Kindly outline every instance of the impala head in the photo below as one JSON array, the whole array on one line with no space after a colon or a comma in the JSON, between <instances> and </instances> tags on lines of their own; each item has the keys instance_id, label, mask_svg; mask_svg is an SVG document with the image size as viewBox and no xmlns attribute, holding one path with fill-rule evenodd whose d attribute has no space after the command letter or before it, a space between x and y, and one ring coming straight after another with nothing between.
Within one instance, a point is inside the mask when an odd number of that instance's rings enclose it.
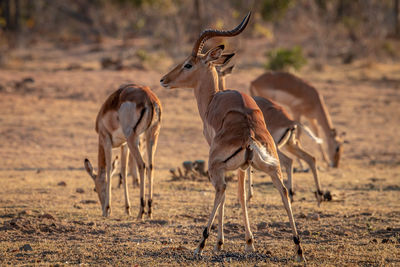
<instances>
[{"instance_id":1,"label":"impala head","mask_svg":"<svg viewBox=\"0 0 400 267\"><path fill-rule=\"evenodd\" d=\"M160 82L162 86L169 89L183 87L190 88L194 88L201 79L202 75L216 66L225 64L235 54L222 54L224 47L223 45L213 48L204 54L201 54L204 44L208 39L219 36L222 37L232 37L241 33L247 25L250 17L250 12L237 27L230 31L206 30L201 35L194 45L191 55L186 58L183 62L179 64L167 74L161 78Z\"/></svg>"},{"instance_id":2,"label":"impala head","mask_svg":"<svg viewBox=\"0 0 400 267\"><path fill-rule=\"evenodd\" d=\"M330 136L330 138L328 138L328 150L330 163L331 167L333 167L337 168L339 165L339 163L341 155L343 149L342 145L344 141L343 140L341 136L343 135L343 134L339 136L337 133L336 129L331 129Z\"/></svg>"},{"instance_id":3,"label":"impala head","mask_svg":"<svg viewBox=\"0 0 400 267\"><path fill-rule=\"evenodd\" d=\"M95 184L95 186L94 191L97 192L102 208L102 210L104 210L104 206L106 193L106 184L107 186L106 177L106 173L105 169L100 170L99 174L95 173L91 164L89 160L85 159L84 161L84 165L85 169L89 175L93 180ZM118 157L116 157L114 161L112 163L111 176L113 176L116 170L116 166L118 161Z\"/></svg>"}]
</instances>

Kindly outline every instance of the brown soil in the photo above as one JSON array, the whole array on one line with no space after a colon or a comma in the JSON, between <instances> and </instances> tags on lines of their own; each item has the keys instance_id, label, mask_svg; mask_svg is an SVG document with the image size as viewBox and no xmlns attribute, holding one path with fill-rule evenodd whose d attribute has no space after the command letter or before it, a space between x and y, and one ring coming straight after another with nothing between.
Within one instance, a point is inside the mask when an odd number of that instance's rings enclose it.
<instances>
[{"instance_id":1,"label":"brown soil","mask_svg":"<svg viewBox=\"0 0 400 267\"><path fill-rule=\"evenodd\" d=\"M100 69L100 55L93 55L82 46L71 51L45 50L16 51L5 69L0 70L0 176L2 187L0 191L0 265L43 264L150 265L293 265L293 244L287 218L278 193L268 177L256 172L255 183L255 196L249 206L249 215L255 239L256 253L244 253L244 229L236 194L235 180L228 184L225 219L225 250L214 254L213 247L216 240L216 228L212 231L202 258L194 258L193 253L209 214L214 196L214 189L207 179L173 180L169 171L187 160L207 159L208 147L202 135L202 126L192 91L185 89L169 91L160 87L158 81L168 68L171 60L165 65L140 70L132 67L118 71ZM311 173L294 174L296 193L293 210L309 265L331 266L335 265L400 265L400 64L380 63L364 60L349 65L327 64L318 72L310 66L299 74L317 87L325 98L334 123L339 132L346 131L346 141L340 169L327 169L322 164L320 174L322 186L333 193L333 201L325 203L318 209L312 192L314 188ZM112 217L103 219L92 179L83 170L83 160L86 156L96 164L97 138L94 128L96 114L105 96L127 81L149 85L159 97L164 107L162 127L156 155L155 178L154 220L136 221L136 213L139 209L138 188L129 187L133 216L129 217L124 214L122 189L117 188L117 177L114 177ZM237 59L238 68L228 80L228 87L247 91L249 82L263 72L260 61L253 64L243 56L255 50L243 49ZM305 138L304 145L319 158L316 147Z\"/></svg>"}]
</instances>

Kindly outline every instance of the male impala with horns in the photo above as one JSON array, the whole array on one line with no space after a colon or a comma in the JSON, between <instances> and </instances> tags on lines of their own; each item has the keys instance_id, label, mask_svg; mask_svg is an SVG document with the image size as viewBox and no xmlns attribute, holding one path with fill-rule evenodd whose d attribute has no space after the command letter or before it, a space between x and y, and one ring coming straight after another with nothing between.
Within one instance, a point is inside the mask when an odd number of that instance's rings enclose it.
<instances>
[{"instance_id":1,"label":"male impala with horns","mask_svg":"<svg viewBox=\"0 0 400 267\"><path fill-rule=\"evenodd\" d=\"M238 91L228 90L219 92L218 85L218 75L214 67L225 63L233 54L223 54L224 46L222 45L212 48L203 55L202 48L207 40L214 37L232 37L241 33L249 23L250 14L248 14L239 26L230 31L205 30L195 43L191 54L161 79L161 85L167 89L180 88L193 88L198 107L199 113L203 122L203 133L210 147L209 158L209 178L215 189L215 195L213 208L199 244L195 251L195 255L200 255L204 247L217 212L219 221L217 242L214 249L221 250L224 242L223 231L223 226L226 183L224 175L227 170L238 170L239 197L243 211L243 219L246 233L245 251L254 251L253 238L248 219L244 186L245 171L250 166L269 174L275 186L281 194L283 203L288 215L295 245L297 260L305 260L293 216L287 190L282 181L282 175L274 141L267 130L262 113L251 97Z\"/></svg>"}]
</instances>

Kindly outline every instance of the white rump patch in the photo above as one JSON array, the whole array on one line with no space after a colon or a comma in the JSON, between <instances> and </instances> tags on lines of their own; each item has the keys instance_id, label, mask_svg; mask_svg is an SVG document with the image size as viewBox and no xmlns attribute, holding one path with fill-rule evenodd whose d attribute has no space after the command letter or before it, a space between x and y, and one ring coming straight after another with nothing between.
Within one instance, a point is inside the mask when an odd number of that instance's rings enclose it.
<instances>
[{"instance_id":1,"label":"white rump patch","mask_svg":"<svg viewBox=\"0 0 400 267\"><path fill-rule=\"evenodd\" d=\"M127 139L133 132L133 127L135 126L138 119L136 116L136 103L132 102L126 102L122 103L118 111L118 114L121 127L124 134Z\"/></svg>"},{"instance_id":2,"label":"white rump patch","mask_svg":"<svg viewBox=\"0 0 400 267\"><path fill-rule=\"evenodd\" d=\"M256 152L260 157L263 161L269 165L277 166L278 164L278 160L267 152L265 147L256 143L257 142L253 141L250 144L250 148Z\"/></svg>"}]
</instances>

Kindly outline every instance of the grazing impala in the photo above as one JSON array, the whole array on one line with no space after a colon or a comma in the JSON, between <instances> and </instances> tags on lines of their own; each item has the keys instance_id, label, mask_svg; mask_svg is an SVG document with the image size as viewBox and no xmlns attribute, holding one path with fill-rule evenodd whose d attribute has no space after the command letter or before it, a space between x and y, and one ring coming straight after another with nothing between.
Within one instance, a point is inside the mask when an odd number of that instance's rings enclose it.
<instances>
[{"instance_id":1,"label":"grazing impala","mask_svg":"<svg viewBox=\"0 0 400 267\"><path fill-rule=\"evenodd\" d=\"M122 86L116 91L109 96L102 106L96 118L96 131L99 137L98 148L98 175L90 177L94 179L96 190L100 200L103 212L103 216L109 216L111 212L111 166L112 148L121 147L121 173L123 180L125 196L125 205L126 213L130 216L130 205L126 175L127 158L130 151L132 154L138 170L140 178L140 207L138 218L142 220L145 208L145 200L144 195L145 187L144 174L146 169L149 183L148 188L148 215L151 219L152 214L153 180L153 159L157 143L160 128L161 116L161 104L158 98L148 87L131 84ZM148 159L146 167L139 148L139 137L143 134L145 138ZM88 159L85 159L85 167L89 174L91 174L91 165Z\"/></svg>"},{"instance_id":2,"label":"grazing impala","mask_svg":"<svg viewBox=\"0 0 400 267\"><path fill-rule=\"evenodd\" d=\"M292 180L293 170L293 160L284 154L281 150L282 147L287 149L292 154L305 161L309 166L313 173L314 179L316 186L316 196L318 206L324 199L318 177L315 158L304 150L301 146L299 140L296 136L296 130L298 127L303 129L315 142L322 143L322 140L316 137L309 128L296 121L291 120L289 115L283 108L272 101L261 97L253 97L253 98L262 112L268 129L278 147L278 155L281 163L285 168L287 174L289 186L289 195L292 203L294 193ZM224 69L218 67L217 69L219 81L219 88L221 91L225 90L225 82L226 76L232 72L233 66L231 66ZM247 201L249 201L253 195L253 186L250 167L247 172L248 180L248 197Z\"/></svg>"},{"instance_id":3,"label":"grazing impala","mask_svg":"<svg viewBox=\"0 0 400 267\"><path fill-rule=\"evenodd\" d=\"M292 74L284 72L268 72L263 74L253 81L250 86L250 94L253 96L259 96L273 100L288 107L292 114L295 121L299 121L302 116L307 118L314 133L318 136L318 125L321 127L325 135L328 151L328 158L320 143L320 148L323 159L333 167L338 167L342 148L342 141L334 128L322 96L314 87Z\"/></svg>"},{"instance_id":4,"label":"grazing impala","mask_svg":"<svg viewBox=\"0 0 400 267\"><path fill-rule=\"evenodd\" d=\"M216 189L213 208L199 244L195 251L195 255L200 255L204 247L217 212L219 221L218 228L218 236L215 250L221 250L224 242L223 227L226 181L224 176L225 171L238 169L239 185L238 193L243 211L243 218L245 227L246 251L254 251L253 238L249 224L244 186L245 170L251 166L267 173L271 176L273 183L280 193L283 202L288 215L298 260L304 260L302 249L293 216L287 190L282 181L282 175L274 141L267 130L261 111L251 97L237 91L230 90L218 92L218 75L214 66L223 64L231 56L222 54L224 46L214 47L204 54L201 53L206 40L215 37L230 37L235 36L242 32L248 23L250 15L249 13L239 26L230 31L207 30L203 32L194 45L191 55L173 69L160 80L162 86L169 89L178 88L193 88L200 116L203 122L203 133L210 147L208 168L210 181Z\"/></svg>"}]
</instances>

